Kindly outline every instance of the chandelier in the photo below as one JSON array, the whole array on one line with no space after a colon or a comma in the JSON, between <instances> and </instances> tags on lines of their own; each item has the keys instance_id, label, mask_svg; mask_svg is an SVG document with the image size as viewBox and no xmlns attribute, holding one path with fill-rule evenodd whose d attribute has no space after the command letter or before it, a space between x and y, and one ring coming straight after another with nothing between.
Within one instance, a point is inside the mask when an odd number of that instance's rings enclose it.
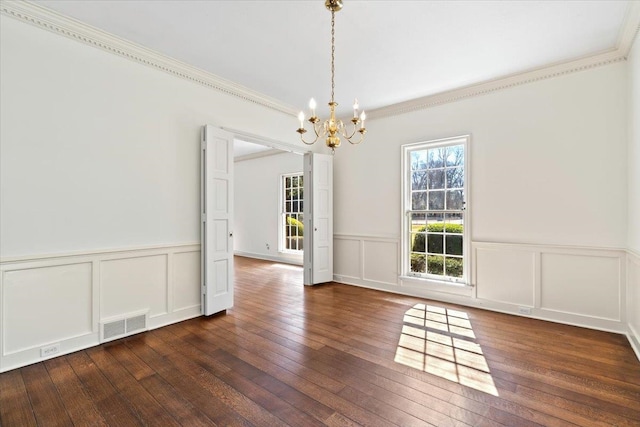
<instances>
[{"instance_id":1,"label":"chandelier","mask_svg":"<svg viewBox=\"0 0 640 427\"><path fill-rule=\"evenodd\" d=\"M325 7L331 12L331 98L328 104L329 108L329 118L323 122L316 115L316 102L312 97L309 103L311 115L308 120L312 125L313 130L315 134L315 138L312 142L305 141L304 135L307 131L304 127L304 121L305 117L304 112L301 111L298 116L300 122L300 126L297 130L303 143L310 145L314 144L319 139L327 135L326 144L334 153L336 148L340 146L342 137L352 144L358 144L362 142L367 131L364 125L366 115L363 110L358 116L359 110L358 100L354 100L353 109L352 127L349 130L341 119L336 119L335 110L338 104L334 101L335 77L335 12L340 11L343 6L342 0L325 0ZM359 133L359 138L355 135Z\"/></svg>"}]
</instances>

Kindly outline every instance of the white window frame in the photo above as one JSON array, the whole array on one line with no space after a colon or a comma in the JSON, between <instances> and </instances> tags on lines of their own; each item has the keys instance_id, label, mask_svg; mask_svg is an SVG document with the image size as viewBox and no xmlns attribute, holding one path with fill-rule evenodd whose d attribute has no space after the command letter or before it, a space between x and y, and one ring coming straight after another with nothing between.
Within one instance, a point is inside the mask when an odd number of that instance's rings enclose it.
<instances>
[{"instance_id":1,"label":"white window frame","mask_svg":"<svg viewBox=\"0 0 640 427\"><path fill-rule=\"evenodd\" d=\"M402 197L401 260L401 279L413 281L433 283L439 285L471 286L472 257L471 250L471 235L470 164L470 154L469 149L470 135L453 137L401 145L402 155L402 184L401 193ZM464 145L464 196L465 208L463 212L463 275L459 278L455 278L426 274L416 274L411 272L410 257L411 232L408 228L410 223L409 216L412 207L411 194L411 152L420 150L437 148L452 145Z\"/></svg>"},{"instance_id":2,"label":"white window frame","mask_svg":"<svg viewBox=\"0 0 640 427\"><path fill-rule=\"evenodd\" d=\"M278 249L279 253L298 255L304 254L302 249L297 250L287 249L285 239L286 239L285 232L285 217L284 206L285 178L290 177L301 177L304 179L304 172L293 172L279 175L279 182L278 187L279 191L278 212ZM303 204L306 196L303 193ZM301 210L299 213L304 214Z\"/></svg>"}]
</instances>

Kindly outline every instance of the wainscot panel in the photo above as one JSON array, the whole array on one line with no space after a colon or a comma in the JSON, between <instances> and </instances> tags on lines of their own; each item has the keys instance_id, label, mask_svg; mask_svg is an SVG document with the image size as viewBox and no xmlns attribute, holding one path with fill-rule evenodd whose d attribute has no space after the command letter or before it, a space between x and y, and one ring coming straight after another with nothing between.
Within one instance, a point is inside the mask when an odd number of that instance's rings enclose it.
<instances>
[{"instance_id":1,"label":"wainscot panel","mask_svg":"<svg viewBox=\"0 0 640 427\"><path fill-rule=\"evenodd\" d=\"M621 320L622 309L621 304L621 290L622 286L621 267L623 260L619 255L611 254L551 253L544 251L541 255L541 292L540 309L575 314L591 317L617 321Z\"/></svg>"},{"instance_id":2,"label":"wainscot panel","mask_svg":"<svg viewBox=\"0 0 640 427\"><path fill-rule=\"evenodd\" d=\"M168 285L167 268L167 255L152 255L102 261L100 265L101 315L101 320L117 317L121 313L126 314L149 310L149 316L153 317L167 313L168 300L167 295Z\"/></svg>"},{"instance_id":3,"label":"wainscot panel","mask_svg":"<svg viewBox=\"0 0 640 427\"><path fill-rule=\"evenodd\" d=\"M172 298L173 311L175 311L197 307L199 310L201 301L200 283L201 279L200 270L200 251L191 251L187 252L178 252L173 255L173 277Z\"/></svg>"},{"instance_id":4,"label":"wainscot panel","mask_svg":"<svg viewBox=\"0 0 640 427\"><path fill-rule=\"evenodd\" d=\"M482 299L532 307L534 306L534 299L536 256L535 252L527 249L501 248L495 247L491 248L475 247L475 258L477 297Z\"/></svg>"},{"instance_id":5,"label":"wainscot panel","mask_svg":"<svg viewBox=\"0 0 640 427\"><path fill-rule=\"evenodd\" d=\"M334 281L385 290L398 288L399 264L399 239L381 236L361 235L344 235L334 234Z\"/></svg>"},{"instance_id":6,"label":"wainscot panel","mask_svg":"<svg viewBox=\"0 0 640 427\"><path fill-rule=\"evenodd\" d=\"M106 319L124 318L132 313L149 311L147 330L199 316L200 312L200 244L169 246L111 250L3 258L0 262L0 373L9 370L100 344L100 322Z\"/></svg>"}]
</instances>

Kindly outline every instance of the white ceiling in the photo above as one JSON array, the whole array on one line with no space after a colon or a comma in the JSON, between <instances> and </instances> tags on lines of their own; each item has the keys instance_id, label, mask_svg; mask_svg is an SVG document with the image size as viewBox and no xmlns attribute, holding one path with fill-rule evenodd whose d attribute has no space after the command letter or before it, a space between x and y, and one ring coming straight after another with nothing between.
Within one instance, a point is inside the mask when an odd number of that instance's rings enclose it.
<instances>
[{"instance_id":1,"label":"white ceiling","mask_svg":"<svg viewBox=\"0 0 640 427\"><path fill-rule=\"evenodd\" d=\"M356 96L362 108L369 110L545 66L616 49L631 1L399 1L367 1L345 0L344 9L336 14L336 99L345 113ZM321 104L328 102L330 93L330 13L324 8L324 0L239 1L105 0L84 1L42 0L38 4L118 36L197 67L297 108L305 108L311 95Z\"/></svg>"},{"instance_id":2,"label":"white ceiling","mask_svg":"<svg viewBox=\"0 0 640 427\"><path fill-rule=\"evenodd\" d=\"M236 139L234 139L234 158L260 153L273 150L272 148L265 145L258 144Z\"/></svg>"}]
</instances>

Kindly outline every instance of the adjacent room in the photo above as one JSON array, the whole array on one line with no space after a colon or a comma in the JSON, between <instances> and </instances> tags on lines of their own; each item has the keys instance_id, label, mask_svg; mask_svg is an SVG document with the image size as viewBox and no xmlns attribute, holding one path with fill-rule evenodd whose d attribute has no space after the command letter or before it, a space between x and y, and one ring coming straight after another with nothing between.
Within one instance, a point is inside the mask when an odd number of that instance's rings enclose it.
<instances>
[{"instance_id":1,"label":"adjacent room","mask_svg":"<svg viewBox=\"0 0 640 427\"><path fill-rule=\"evenodd\" d=\"M640 0L545 1L169 0L0 0L0 426L96 425L391 426L639 426L640 415Z\"/></svg>"}]
</instances>

